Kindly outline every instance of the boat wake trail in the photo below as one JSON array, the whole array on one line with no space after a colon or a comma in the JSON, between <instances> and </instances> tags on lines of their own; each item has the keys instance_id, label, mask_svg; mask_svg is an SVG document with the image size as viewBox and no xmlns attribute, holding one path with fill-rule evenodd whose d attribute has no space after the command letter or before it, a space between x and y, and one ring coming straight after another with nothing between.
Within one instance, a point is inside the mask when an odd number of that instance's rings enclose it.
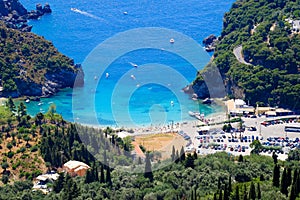
<instances>
[{"instance_id":1,"label":"boat wake trail","mask_svg":"<svg viewBox=\"0 0 300 200\"><path fill-rule=\"evenodd\" d=\"M105 22L105 20L104 19L89 13L78 9L76 8L71 8L71 11L84 15L88 17L90 17L94 19L98 19L97 20Z\"/></svg>"}]
</instances>

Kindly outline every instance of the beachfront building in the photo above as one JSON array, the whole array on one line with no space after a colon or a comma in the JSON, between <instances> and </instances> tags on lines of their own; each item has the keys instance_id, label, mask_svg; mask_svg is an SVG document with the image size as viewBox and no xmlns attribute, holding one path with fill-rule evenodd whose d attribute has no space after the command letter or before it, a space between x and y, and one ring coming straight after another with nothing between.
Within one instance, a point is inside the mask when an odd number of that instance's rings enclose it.
<instances>
[{"instance_id":1,"label":"beachfront building","mask_svg":"<svg viewBox=\"0 0 300 200\"><path fill-rule=\"evenodd\" d=\"M255 113L255 108L252 106L247 105L245 101L241 99L231 99L226 102L226 105L228 110L228 114L233 115L231 116L242 115L246 115L250 114L250 115Z\"/></svg>"},{"instance_id":2,"label":"beachfront building","mask_svg":"<svg viewBox=\"0 0 300 200\"><path fill-rule=\"evenodd\" d=\"M63 171L68 173L69 174L74 177L75 176L84 176L86 173L89 168L90 170L90 166L89 166L86 164L82 162L73 160L71 160L69 161L63 165Z\"/></svg>"},{"instance_id":3,"label":"beachfront building","mask_svg":"<svg viewBox=\"0 0 300 200\"><path fill-rule=\"evenodd\" d=\"M292 115L295 113L293 111L286 109L281 108L277 108L275 111L277 116L283 116Z\"/></svg>"},{"instance_id":4,"label":"beachfront building","mask_svg":"<svg viewBox=\"0 0 300 200\"><path fill-rule=\"evenodd\" d=\"M256 111L256 115L266 115L268 117L283 116L292 115L293 113L293 111L286 109L281 108L265 107L261 107L257 106Z\"/></svg>"},{"instance_id":5,"label":"beachfront building","mask_svg":"<svg viewBox=\"0 0 300 200\"><path fill-rule=\"evenodd\" d=\"M119 138L124 139L125 137L132 136L132 134L128 132L124 131L120 131L122 132L118 132L117 135Z\"/></svg>"}]
</instances>

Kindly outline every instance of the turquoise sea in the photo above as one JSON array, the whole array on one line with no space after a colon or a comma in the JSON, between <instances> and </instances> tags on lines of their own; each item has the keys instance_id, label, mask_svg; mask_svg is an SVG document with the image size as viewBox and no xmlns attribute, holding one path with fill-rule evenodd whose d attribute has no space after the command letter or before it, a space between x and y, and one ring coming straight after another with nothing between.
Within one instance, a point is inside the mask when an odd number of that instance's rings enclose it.
<instances>
[{"instance_id":1,"label":"turquoise sea","mask_svg":"<svg viewBox=\"0 0 300 200\"><path fill-rule=\"evenodd\" d=\"M85 74L85 87L75 90L67 89L50 98L43 99L39 102L31 102L27 104L28 113L46 112L51 103L55 103L58 113L62 114L65 119L88 124L112 125L123 126L158 124L162 124L193 119L188 115L188 111L199 111L207 115L222 110L217 106L208 106L196 103L180 90L195 79L197 68L186 57L199 60L198 64L202 69L212 56L203 51L197 55L193 49L187 48L190 43L196 42L201 46L203 38L211 34L219 35L222 28L222 19L225 12L229 10L234 0L193 0L185 1L175 0L137 1L133 0L119 1L98 0L82 1L65 1L47 0L54 12L50 15L45 15L41 19L29 22L33 27L33 32L40 35L53 42L60 52L74 59L76 63L82 63ZM42 2L39 0L19 0L29 10L35 9L35 4ZM153 37L149 33L147 27L156 27L155 32L159 33ZM110 53L120 51L120 55L112 57ZM146 42L143 46L139 48L138 41ZM184 49L188 57L181 56L185 53L177 53ZM170 38L174 38L174 44L170 43ZM158 31L163 31L161 35Z\"/></svg>"}]
</instances>

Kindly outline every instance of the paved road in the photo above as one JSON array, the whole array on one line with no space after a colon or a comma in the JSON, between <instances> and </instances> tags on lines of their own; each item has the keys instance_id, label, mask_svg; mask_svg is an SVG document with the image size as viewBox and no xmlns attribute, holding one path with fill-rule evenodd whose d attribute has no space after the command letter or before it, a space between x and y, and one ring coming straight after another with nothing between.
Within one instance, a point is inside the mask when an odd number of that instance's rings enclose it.
<instances>
[{"instance_id":1,"label":"paved road","mask_svg":"<svg viewBox=\"0 0 300 200\"><path fill-rule=\"evenodd\" d=\"M236 48L234 48L233 52L236 58L239 62L247 65L251 65L251 64L245 61L243 56L242 53L242 45L237 46Z\"/></svg>"}]
</instances>

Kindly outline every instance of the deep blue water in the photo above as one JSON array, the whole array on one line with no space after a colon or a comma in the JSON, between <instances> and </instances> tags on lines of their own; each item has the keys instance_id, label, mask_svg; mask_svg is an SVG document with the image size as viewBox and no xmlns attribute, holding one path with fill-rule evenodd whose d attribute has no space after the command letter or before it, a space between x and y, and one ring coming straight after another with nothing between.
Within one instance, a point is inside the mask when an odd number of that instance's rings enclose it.
<instances>
[{"instance_id":1,"label":"deep blue water","mask_svg":"<svg viewBox=\"0 0 300 200\"><path fill-rule=\"evenodd\" d=\"M47 0L54 12L50 15L45 15L40 19L29 23L33 25L33 32L43 36L54 43L59 51L74 59L76 63L82 63L85 74L85 87L75 90L67 89L50 98L44 99L42 106L33 101L27 105L29 113L33 114L40 111L45 112L51 102L55 102L58 111L68 120L91 124L112 125L157 124L191 119L188 115L189 110L208 114L220 111L219 106L205 106L192 101L189 97L180 91L183 87L191 82L195 78L197 70L204 67L210 59L210 55L203 51L201 46L194 45L194 41L201 45L203 39L210 34L220 35L222 27L222 19L224 14L235 0L207 0L203 1L197 0L183 1L175 0L137 1L133 0L123 1L94 0L86 1L67 1ZM20 0L28 10L34 9L36 3L40 3L40 0ZM161 29L142 29L148 27L157 27ZM170 38L175 40L174 45L169 42ZM72 12L71 8L79 9ZM105 77L107 72L110 77ZM151 34L153 30L155 37ZM138 64L137 68L132 66Z\"/></svg>"}]
</instances>

